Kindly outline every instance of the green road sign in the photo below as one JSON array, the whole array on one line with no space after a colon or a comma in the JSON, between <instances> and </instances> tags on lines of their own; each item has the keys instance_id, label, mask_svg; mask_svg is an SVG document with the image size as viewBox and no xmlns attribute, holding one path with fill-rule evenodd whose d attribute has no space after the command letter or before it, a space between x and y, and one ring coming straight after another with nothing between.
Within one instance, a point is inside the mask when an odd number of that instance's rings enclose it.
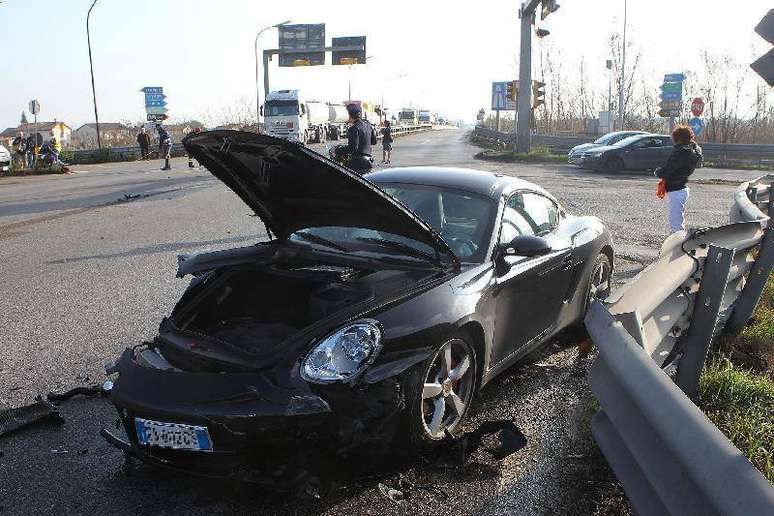
<instances>
[{"instance_id":1,"label":"green road sign","mask_svg":"<svg viewBox=\"0 0 774 516\"><path fill-rule=\"evenodd\" d=\"M661 85L661 90L666 93L678 93L682 92L682 82L675 82L673 83L665 83Z\"/></svg>"},{"instance_id":2,"label":"green road sign","mask_svg":"<svg viewBox=\"0 0 774 516\"><path fill-rule=\"evenodd\" d=\"M660 104L661 109L666 110L679 110L681 107L681 101L661 101Z\"/></svg>"}]
</instances>

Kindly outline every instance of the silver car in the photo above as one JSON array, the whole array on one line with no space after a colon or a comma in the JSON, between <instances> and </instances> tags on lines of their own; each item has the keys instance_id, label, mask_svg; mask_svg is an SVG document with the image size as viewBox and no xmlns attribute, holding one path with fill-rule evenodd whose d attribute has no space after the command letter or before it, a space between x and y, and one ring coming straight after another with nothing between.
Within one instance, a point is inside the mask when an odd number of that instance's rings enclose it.
<instances>
[{"instance_id":1,"label":"silver car","mask_svg":"<svg viewBox=\"0 0 774 516\"><path fill-rule=\"evenodd\" d=\"M2 145L0 145L0 175L5 174L10 172L11 159L11 155L9 151Z\"/></svg>"}]
</instances>

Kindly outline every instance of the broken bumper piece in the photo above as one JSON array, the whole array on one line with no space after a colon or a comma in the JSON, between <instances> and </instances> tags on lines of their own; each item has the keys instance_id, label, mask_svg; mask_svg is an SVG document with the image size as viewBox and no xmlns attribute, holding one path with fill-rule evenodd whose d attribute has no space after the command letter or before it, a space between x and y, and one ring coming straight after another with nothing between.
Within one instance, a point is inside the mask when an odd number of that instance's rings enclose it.
<instances>
[{"instance_id":1,"label":"broken bumper piece","mask_svg":"<svg viewBox=\"0 0 774 516\"><path fill-rule=\"evenodd\" d=\"M105 439L128 455L154 465L210 477L229 477L273 485L291 484L297 471L319 469L320 464L330 464L330 459L371 444L375 441L389 445L390 439L386 435L400 407L399 382L393 379L355 389L342 385L320 388L326 392L315 393L301 378L281 377L256 372L219 374L159 370L139 365L133 358L133 350L125 351L113 369L118 375L108 396L117 409L123 433L104 428L102 434ZM141 444L136 428L137 418L156 422L205 427L211 440L211 449L202 451Z\"/></svg>"}]
</instances>

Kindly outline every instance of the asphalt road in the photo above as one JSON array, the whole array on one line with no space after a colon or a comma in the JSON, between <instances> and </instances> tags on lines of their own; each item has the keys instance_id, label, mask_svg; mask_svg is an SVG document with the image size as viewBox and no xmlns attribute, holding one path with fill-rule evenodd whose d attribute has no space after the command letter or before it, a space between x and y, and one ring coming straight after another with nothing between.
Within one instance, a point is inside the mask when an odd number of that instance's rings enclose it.
<instances>
[{"instance_id":1,"label":"asphalt road","mask_svg":"<svg viewBox=\"0 0 774 516\"><path fill-rule=\"evenodd\" d=\"M72 175L0 179L0 403L12 406L28 404L38 394L92 384L104 378L103 366L125 347L153 337L160 319L169 312L188 281L175 278L176 254L250 244L264 235L263 227L240 200L204 170L187 168L185 160L175 159L171 172L158 171L159 161L79 166ZM103 399L76 398L62 404L65 425L34 427L0 439L0 512L10 514L102 513L106 514L187 513L460 514L588 514L595 505L605 472L588 430L591 400L583 374L587 361L578 357L576 336L564 335L521 367L516 367L482 390L470 428L483 420L512 418L527 436L528 446L499 463L480 453L461 470L442 469L430 459L386 471L375 468L371 478L345 482L319 502L305 504L240 485L187 478L128 463L97 435L100 428L115 421L111 406ZM463 131L450 129L412 135L395 140L392 166L435 165L470 167L517 175L545 186L570 212L597 215L610 227L617 245L617 282L631 276L653 257L667 232L664 204L654 196L655 180L644 175L603 176L562 165L514 165L477 161ZM760 175L751 172L700 170L691 188L688 221L693 227L725 223L735 182ZM378 482L396 485L401 477L417 485L405 501L397 503L379 495Z\"/></svg>"}]
</instances>

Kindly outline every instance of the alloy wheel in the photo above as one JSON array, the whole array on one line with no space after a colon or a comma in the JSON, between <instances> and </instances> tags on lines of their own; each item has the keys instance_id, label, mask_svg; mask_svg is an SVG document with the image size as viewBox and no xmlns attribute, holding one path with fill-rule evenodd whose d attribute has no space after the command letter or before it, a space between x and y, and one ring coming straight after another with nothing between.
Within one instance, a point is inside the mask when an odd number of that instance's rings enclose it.
<instances>
[{"instance_id":1,"label":"alloy wheel","mask_svg":"<svg viewBox=\"0 0 774 516\"><path fill-rule=\"evenodd\" d=\"M444 438L447 432L452 432L460 423L472 398L476 374L475 356L471 347L464 340L454 339L444 344L433 358L423 382L420 413L424 430L430 439L437 440Z\"/></svg>"},{"instance_id":2,"label":"alloy wheel","mask_svg":"<svg viewBox=\"0 0 774 516\"><path fill-rule=\"evenodd\" d=\"M608 260L605 258L596 263L591 275L589 283L589 289L587 303L588 307L594 299L604 299L610 291L610 278L611 272Z\"/></svg>"}]
</instances>

